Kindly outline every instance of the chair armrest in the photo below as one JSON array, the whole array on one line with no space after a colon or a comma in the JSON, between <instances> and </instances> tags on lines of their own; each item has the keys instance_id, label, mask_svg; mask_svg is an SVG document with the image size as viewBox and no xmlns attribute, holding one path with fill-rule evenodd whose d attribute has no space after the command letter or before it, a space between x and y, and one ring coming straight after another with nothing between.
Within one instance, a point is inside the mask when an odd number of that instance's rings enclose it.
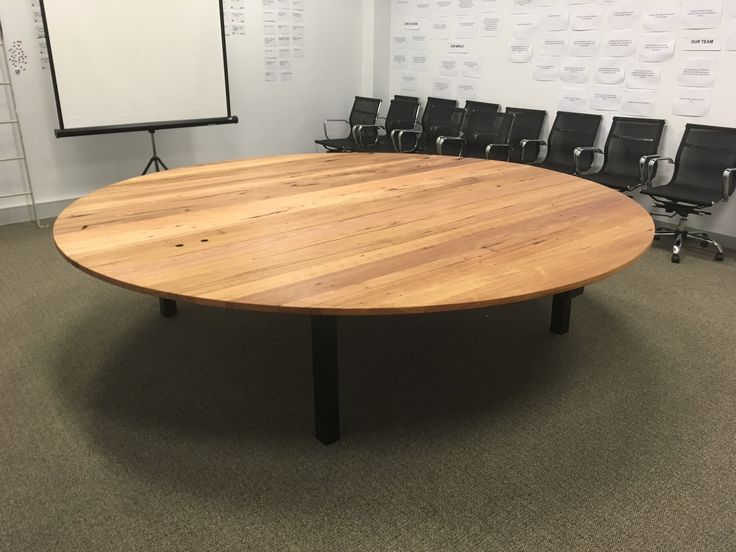
<instances>
[{"instance_id":1,"label":"chair armrest","mask_svg":"<svg viewBox=\"0 0 736 552\"><path fill-rule=\"evenodd\" d=\"M733 177L736 172L736 168L726 168L723 173L723 197L724 201L728 201L730 197L734 192L734 188L736 184Z\"/></svg>"},{"instance_id":2,"label":"chair armrest","mask_svg":"<svg viewBox=\"0 0 736 552\"><path fill-rule=\"evenodd\" d=\"M360 125L355 125L353 128L353 135L355 142L359 144L363 148L366 144L363 143L364 129L374 128L376 130L376 134L373 143L375 145L378 141L378 131L381 129L386 129L381 125L370 125L362 124Z\"/></svg>"},{"instance_id":3,"label":"chair armrest","mask_svg":"<svg viewBox=\"0 0 736 552\"><path fill-rule=\"evenodd\" d=\"M443 146L446 141L455 141L460 143L460 151L458 156L462 156L462 149L465 142L464 138L455 136L439 136L436 140L437 151L439 155L443 155L442 150Z\"/></svg>"},{"instance_id":4,"label":"chair armrest","mask_svg":"<svg viewBox=\"0 0 736 552\"><path fill-rule=\"evenodd\" d=\"M647 186L652 186L652 183L655 169L659 162L667 162L670 164L674 164L674 160L672 158L656 157L647 161L647 170L646 181L643 183Z\"/></svg>"},{"instance_id":5,"label":"chair armrest","mask_svg":"<svg viewBox=\"0 0 736 552\"><path fill-rule=\"evenodd\" d=\"M506 161L509 161L510 153L510 146L507 144L487 144L485 151L486 159L490 159L491 152L495 149L501 149L505 150L506 156Z\"/></svg>"},{"instance_id":6,"label":"chair armrest","mask_svg":"<svg viewBox=\"0 0 736 552\"><path fill-rule=\"evenodd\" d=\"M323 123L324 134L326 139L331 139L328 134L328 123L339 122L341 122L347 124L349 128L351 126L350 125L349 121L342 119L326 119Z\"/></svg>"},{"instance_id":7,"label":"chair armrest","mask_svg":"<svg viewBox=\"0 0 736 552\"><path fill-rule=\"evenodd\" d=\"M639 162L640 184L642 184L648 181L648 164L650 160L655 159L661 156L658 154L654 154L650 155L646 155L641 157Z\"/></svg>"},{"instance_id":8,"label":"chair armrest","mask_svg":"<svg viewBox=\"0 0 736 552\"><path fill-rule=\"evenodd\" d=\"M415 136L414 144L412 148L406 151L408 152L415 151L419 143L419 139L423 132L418 130L404 129L394 129L391 133L391 138L394 145L395 150L400 153L404 152L402 144L402 139L405 134L409 134Z\"/></svg>"},{"instance_id":9,"label":"chair armrest","mask_svg":"<svg viewBox=\"0 0 736 552\"><path fill-rule=\"evenodd\" d=\"M595 154L599 154L604 155L603 151L599 148L593 147L576 147L574 150L574 166L575 174L579 176L583 176L597 172L592 170L592 162L591 165L591 169L586 171L580 171L580 158L583 152L591 152L594 159Z\"/></svg>"},{"instance_id":10,"label":"chair armrest","mask_svg":"<svg viewBox=\"0 0 736 552\"><path fill-rule=\"evenodd\" d=\"M538 144L541 151L541 147L547 147L547 143L545 140L537 139L521 139L520 144L522 149L521 156L522 161L525 156L524 156L527 145L533 143ZM539 156L538 154L537 158L531 163L536 163Z\"/></svg>"}]
</instances>

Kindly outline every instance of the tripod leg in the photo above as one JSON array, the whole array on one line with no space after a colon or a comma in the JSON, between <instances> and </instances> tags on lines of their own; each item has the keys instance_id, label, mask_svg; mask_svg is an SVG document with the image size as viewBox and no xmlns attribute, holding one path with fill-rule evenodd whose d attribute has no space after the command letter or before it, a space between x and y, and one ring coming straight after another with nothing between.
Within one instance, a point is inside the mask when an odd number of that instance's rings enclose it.
<instances>
[{"instance_id":1,"label":"tripod leg","mask_svg":"<svg viewBox=\"0 0 736 552\"><path fill-rule=\"evenodd\" d=\"M168 168L160 158L156 158L158 159L158 163L162 166L164 170L168 170Z\"/></svg>"},{"instance_id":2,"label":"tripod leg","mask_svg":"<svg viewBox=\"0 0 736 552\"><path fill-rule=\"evenodd\" d=\"M144 170L141 175L146 175L151 167L154 161L154 160L152 157L147 164Z\"/></svg>"}]
</instances>

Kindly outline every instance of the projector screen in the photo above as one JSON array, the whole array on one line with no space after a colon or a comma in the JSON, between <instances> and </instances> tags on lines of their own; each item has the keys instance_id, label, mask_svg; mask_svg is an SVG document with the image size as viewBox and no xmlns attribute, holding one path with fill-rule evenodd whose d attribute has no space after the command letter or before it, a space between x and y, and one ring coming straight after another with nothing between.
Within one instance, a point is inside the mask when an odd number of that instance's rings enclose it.
<instances>
[{"instance_id":1,"label":"projector screen","mask_svg":"<svg viewBox=\"0 0 736 552\"><path fill-rule=\"evenodd\" d=\"M238 122L230 113L225 42L221 0L62 0L42 0L41 5L47 39L59 121L57 136L68 136L230 123Z\"/></svg>"}]
</instances>

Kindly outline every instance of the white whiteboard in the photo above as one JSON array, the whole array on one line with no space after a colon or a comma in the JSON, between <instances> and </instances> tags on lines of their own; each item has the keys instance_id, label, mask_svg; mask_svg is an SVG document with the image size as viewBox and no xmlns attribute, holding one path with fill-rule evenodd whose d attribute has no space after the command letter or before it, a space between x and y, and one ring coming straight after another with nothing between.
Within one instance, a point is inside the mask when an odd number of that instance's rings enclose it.
<instances>
[{"instance_id":1,"label":"white whiteboard","mask_svg":"<svg viewBox=\"0 0 736 552\"><path fill-rule=\"evenodd\" d=\"M109 127L230 117L220 0L43 0L43 7L54 73L61 130L95 127Z\"/></svg>"}]
</instances>

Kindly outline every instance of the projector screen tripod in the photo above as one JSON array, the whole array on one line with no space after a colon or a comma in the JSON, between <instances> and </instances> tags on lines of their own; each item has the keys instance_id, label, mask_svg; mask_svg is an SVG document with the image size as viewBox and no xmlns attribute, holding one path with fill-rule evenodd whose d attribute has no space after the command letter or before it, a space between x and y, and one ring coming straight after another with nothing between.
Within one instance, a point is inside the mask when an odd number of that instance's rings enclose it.
<instances>
[{"instance_id":1,"label":"projector screen tripod","mask_svg":"<svg viewBox=\"0 0 736 552\"><path fill-rule=\"evenodd\" d=\"M155 130L148 129L149 134L150 133L152 149L152 156L148 162L142 174L142 175L146 175L152 166L154 167L156 172L160 172L162 166L164 170L168 170L167 166L166 166L157 153L155 141Z\"/></svg>"},{"instance_id":2,"label":"projector screen tripod","mask_svg":"<svg viewBox=\"0 0 736 552\"><path fill-rule=\"evenodd\" d=\"M159 172L162 170L169 170L163 162L157 153L155 141L155 130L149 128L148 132L150 133L152 149L152 157L148 162L142 174L142 175L146 175L153 165L155 172ZM159 303L161 315L165 318L175 317L178 312L177 304L175 300L166 299L159 297Z\"/></svg>"}]
</instances>

